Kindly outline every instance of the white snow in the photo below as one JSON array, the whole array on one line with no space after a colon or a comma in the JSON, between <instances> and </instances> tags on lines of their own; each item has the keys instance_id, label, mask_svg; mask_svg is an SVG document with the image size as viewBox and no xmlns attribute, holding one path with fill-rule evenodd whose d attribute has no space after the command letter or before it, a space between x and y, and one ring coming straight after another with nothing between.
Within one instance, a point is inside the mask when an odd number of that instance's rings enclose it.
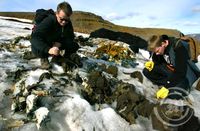
<instances>
[{"instance_id":1,"label":"white snow","mask_svg":"<svg viewBox=\"0 0 200 131\"><path fill-rule=\"evenodd\" d=\"M10 17L0 16L0 19L10 19L17 20L23 22L32 23L32 20L24 19L20 18Z\"/></svg>"},{"instance_id":2,"label":"white snow","mask_svg":"<svg viewBox=\"0 0 200 131\"><path fill-rule=\"evenodd\" d=\"M89 34L82 33L76 32L75 33L76 36L81 36L85 38L89 37Z\"/></svg>"},{"instance_id":3,"label":"white snow","mask_svg":"<svg viewBox=\"0 0 200 131\"><path fill-rule=\"evenodd\" d=\"M26 35L31 33L31 28L32 30L33 25L31 23L29 24L16 22L14 21L9 21L4 19L7 17L0 17L0 43L3 43L5 41L11 40L16 37L19 36L26 36ZM27 30L23 28L29 28L30 30Z\"/></svg>"},{"instance_id":4,"label":"white snow","mask_svg":"<svg viewBox=\"0 0 200 131\"><path fill-rule=\"evenodd\" d=\"M29 85L33 85L33 84L38 82L39 81L39 77L44 73L49 72L46 70L38 69L34 71L30 71L28 75L26 76L28 76L25 82L26 87L27 86Z\"/></svg>"}]
</instances>

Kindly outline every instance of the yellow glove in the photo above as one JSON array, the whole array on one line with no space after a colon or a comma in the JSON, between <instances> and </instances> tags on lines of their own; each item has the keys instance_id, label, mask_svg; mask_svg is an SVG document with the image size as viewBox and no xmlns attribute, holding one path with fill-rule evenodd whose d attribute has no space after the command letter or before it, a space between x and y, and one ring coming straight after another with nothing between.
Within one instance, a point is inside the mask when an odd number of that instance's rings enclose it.
<instances>
[{"instance_id":1,"label":"yellow glove","mask_svg":"<svg viewBox=\"0 0 200 131\"><path fill-rule=\"evenodd\" d=\"M153 61L149 61L145 63L145 68L149 70L150 72L152 70L154 66L154 62Z\"/></svg>"},{"instance_id":2,"label":"yellow glove","mask_svg":"<svg viewBox=\"0 0 200 131\"><path fill-rule=\"evenodd\" d=\"M167 88L163 87L161 89L157 91L156 95L157 99L161 98L162 99L166 98L168 96L169 90Z\"/></svg>"}]
</instances>

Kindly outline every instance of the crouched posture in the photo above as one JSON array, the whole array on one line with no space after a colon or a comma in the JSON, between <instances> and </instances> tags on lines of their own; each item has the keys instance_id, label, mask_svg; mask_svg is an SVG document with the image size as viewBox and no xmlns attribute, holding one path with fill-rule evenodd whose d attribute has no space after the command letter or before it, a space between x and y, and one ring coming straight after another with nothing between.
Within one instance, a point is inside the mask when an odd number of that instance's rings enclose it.
<instances>
[{"instance_id":1,"label":"crouched posture","mask_svg":"<svg viewBox=\"0 0 200 131\"><path fill-rule=\"evenodd\" d=\"M188 51L189 46L188 43L179 39L169 37L166 35L156 36L158 35L154 35L150 38L149 43L148 50L153 52L152 61L146 63L145 66L146 68L143 69L143 74L149 79L156 84L159 85L165 86L166 88L175 87L180 87L188 91L192 85L198 78L200 73L198 68L196 66L190 59L190 55Z\"/></svg>"},{"instance_id":2,"label":"crouched posture","mask_svg":"<svg viewBox=\"0 0 200 131\"><path fill-rule=\"evenodd\" d=\"M65 57L69 57L72 53L75 53L78 49L79 48L78 44L74 42L74 34L72 24L70 20L70 17L72 13L72 9L70 5L66 2L61 2L63 3L58 4L56 13L52 13L47 15L40 23L36 25L32 32L31 37L31 45L32 51L37 57L41 58L41 68L48 69L50 66L48 59L48 56L51 55L55 57L57 56L58 57L60 53L60 50L65 50Z\"/></svg>"}]
</instances>

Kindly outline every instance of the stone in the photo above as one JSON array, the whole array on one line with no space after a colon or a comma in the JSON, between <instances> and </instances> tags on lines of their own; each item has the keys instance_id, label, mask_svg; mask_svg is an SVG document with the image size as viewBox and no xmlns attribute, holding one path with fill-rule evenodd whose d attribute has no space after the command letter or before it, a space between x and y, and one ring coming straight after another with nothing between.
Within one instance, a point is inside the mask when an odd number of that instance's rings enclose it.
<instances>
[{"instance_id":1,"label":"stone","mask_svg":"<svg viewBox=\"0 0 200 131\"><path fill-rule=\"evenodd\" d=\"M196 89L200 91L200 80L199 78L197 85L196 84Z\"/></svg>"},{"instance_id":2,"label":"stone","mask_svg":"<svg viewBox=\"0 0 200 131\"><path fill-rule=\"evenodd\" d=\"M143 76L141 72L140 71L136 71L130 74L132 75L129 75L133 78L137 78L139 81L139 82L143 83Z\"/></svg>"},{"instance_id":3,"label":"stone","mask_svg":"<svg viewBox=\"0 0 200 131\"><path fill-rule=\"evenodd\" d=\"M118 73L118 68L115 66L110 65L106 70L107 73L111 74L115 77L117 77Z\"/></svg>"},{"instance_id":4,"label":"stone","mask_svg":"<svg viewBox=\"0 0 200 131\"><path fill-rule=\"evenodd\" d=\"M121 41L126 43L129 44L129 45L133 52L137 53L139 52L139 48L142 49L146 49L148 44L146 43L148 42L143 39L137 36L135 36L131 34L125 32L121 32L113 31L108 29L102 28L99 29L94 31L90 33L90 38L106 38L112 40Z\"/></svg>"},{"instance_id":5,"label":"stone","mask_svg":"<svg viewBox=\"0 0 200 131\"><path fill-rule=\"evenodd\" d=\"M149 101L145 99L143 102L139 103L139 104L136 108L136 110L139 116L140 114L141 116L149 118L152 112L155 105L156 104L154 104Z\"/></svg>"}]
</instances>

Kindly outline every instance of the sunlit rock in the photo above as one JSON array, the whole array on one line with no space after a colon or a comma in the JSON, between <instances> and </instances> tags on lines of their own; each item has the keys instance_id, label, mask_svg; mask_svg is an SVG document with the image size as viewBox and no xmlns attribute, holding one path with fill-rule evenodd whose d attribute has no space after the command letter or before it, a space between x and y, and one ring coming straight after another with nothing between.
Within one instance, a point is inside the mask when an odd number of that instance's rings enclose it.
<instances>
[{"instance_id":1,"label":"sunlit rock","mask_svg":"<svg viewBox=\"0 0 200 131\"><path fill-rule=\"evenodd\" d=\"M32 94L28 96L27 95L26 102L26 113L28 113L33 109L35 102L35 101L37 97L36 95Z\"/></svg>"},{"instance_id":2,"label":"sunlit rock","mask_svg":"<svg viewBox=\"0 0 200 131\"><path fill-rule=\"evenodd\" d=\"M28 95L28 90L26 89L26 85L25 81L27 80L24 79L22 79L14 85L14 87L13 96L16 97L18 95L24 96Z\"/></svg>"},{"instance_id":3,"label":"sunlit rock","mask_svg":"<svg viewBox=\"0 0 200 131\"><path fill-rule=\"evenodd\" d=\"M40 129L40 125L42 121L46 118L49 112L49 110L45 107L41 107L35 111L35 113L37 124L36 125L38 129Z\"/></svg>"},{"instance_id":4,"label":"sunlit rock","mask_svg":"<svg viewBox=\"0 0 200 131\"><path fill-rule=\"evenodd\" d=\"M125 43L129 44L130 47L132 51L137 53L139 49L143 49L147 48L147 42L143 39L138 36L135 36L129 33L125 32L120 32L107 29L103 28L99 28L101 29L96 30L92 32L91 31L90 38L106 38L110 40L120 41Z\"/></svg>"},{"instance_id":5,"label":"sunlit rock","mask_svg":"<svg viewBox=\"0 0 200 131\"><path fill-rule=\"evenodd\" d=\"M132 73L131 74L130 76L134 78L137 78L142 84L143 82L143 76L141 72L137 71L136 71Z\"/></svg>"},{"instance_id":6,"label":"sunlit rock","mask_svg":"<svg viewBox=\"0 0 200 131\"><path fill-rule=\"evenodd\" d=\"M197 85L196 84L196 89L200 91L200 80L199 78Z\"/></svg>"},{"instance_id":7,"label":"sunlit rock","mask_svg":"<svg viewBox=\"0 0 200 131\"><path fill-rule=\"evenodd\" d=\"M89 74L87 82L84 84L84 88L82 89L82 93L85 98L86 99L92 104L97 103L95 102L100 103L104 103L106 100L106 96L107 98L110 94L111 96L111 89L106 78L105 78L101 72L97 71L94 71Z\"/></svg>"}]
</instances>

